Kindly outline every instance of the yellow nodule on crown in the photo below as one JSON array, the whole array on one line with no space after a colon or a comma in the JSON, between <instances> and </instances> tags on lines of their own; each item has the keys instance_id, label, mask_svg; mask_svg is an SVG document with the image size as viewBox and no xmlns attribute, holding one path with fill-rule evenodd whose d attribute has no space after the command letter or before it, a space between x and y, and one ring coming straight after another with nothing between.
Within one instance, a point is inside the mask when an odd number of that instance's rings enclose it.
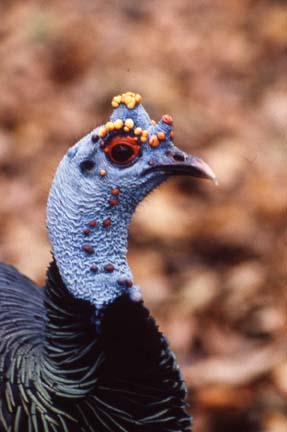
<instances>
[{"instance_id":1,"label":"yellow nodule on crown","mask_svg":"<svg viewBox=\"0 0 287 432\"><path fill-rule=\"evenodd\" d=\"M146 142L148 139L148 130L144 130L143 131L141 127L135 127L135 124L133 120L134 119L128 118L124 121L119 118L114 121L109 121L104 125L101 127L98 133L98 136L102 138L106 137L110 132L114 132L123 130L125 132L130 133L130 132L134 134L137 139L141 142Z\"/></svg>"},{"instance_id":2,"label":"yellow nodule on crown","mask_svg":"<svg viewBox=\"0 0 287 432\"><path fill-rule=\"evenodd\" d=\"M132 109L141 102L142 98L140 94L132 92L127 92L120 95L114 96L111 103L113 108L117 108L122 102L126 105L128 109Z\"/></svg>"}]
</instances>

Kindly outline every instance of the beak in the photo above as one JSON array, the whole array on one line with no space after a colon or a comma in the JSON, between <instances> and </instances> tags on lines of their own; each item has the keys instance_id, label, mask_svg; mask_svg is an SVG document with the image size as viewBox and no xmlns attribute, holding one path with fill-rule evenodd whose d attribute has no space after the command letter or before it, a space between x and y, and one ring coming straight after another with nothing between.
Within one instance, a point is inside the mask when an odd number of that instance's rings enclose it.
<instances>
[{"instance_id":1,"label":"beak","mask_svg":"<svg viewBox=\"0 0 287 432\"><path fill-rule=\"evenodd\" d=\"M145 170L144 175L153 172L161 172L169 176L180 175L188 175L194 177L202 178L211 180L217 185L217 180L214 173L207 163L204 162L201 158L189 155L182 152L170 152L168 155L171 163L162 163L153 165Z\"/></svg>"}]
</instances>

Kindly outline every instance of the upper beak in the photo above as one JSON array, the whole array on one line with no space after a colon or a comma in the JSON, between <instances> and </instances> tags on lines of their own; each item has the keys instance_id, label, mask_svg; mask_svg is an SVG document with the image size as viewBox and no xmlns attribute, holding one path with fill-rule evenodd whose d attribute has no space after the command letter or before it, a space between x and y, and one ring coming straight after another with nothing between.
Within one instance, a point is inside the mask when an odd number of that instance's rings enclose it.
<instances>
[{"instance_id":1,"label":"upper beak","mask_svg":"<svg viewBox=\"0 0 287 432\"><path fill-rule=\"evenodd\" d=\"M217 185L217 180L214 173L207 163L202 160L201 158L189 155L182 152L171 152L169 155L170 162L160 163L152 166L146 169L144 173L146 174L151 172L160 171L168 175L187 175L195 177L203 178L212 180Z\"/></svg>"}]
</instances>

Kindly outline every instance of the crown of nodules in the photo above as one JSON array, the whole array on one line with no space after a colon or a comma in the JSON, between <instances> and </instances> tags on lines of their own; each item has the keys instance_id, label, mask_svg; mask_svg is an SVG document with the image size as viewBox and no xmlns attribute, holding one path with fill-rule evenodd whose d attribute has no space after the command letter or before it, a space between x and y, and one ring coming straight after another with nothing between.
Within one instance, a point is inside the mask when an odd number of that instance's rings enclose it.
<instances>
[{"instance_id":1,"label":"crown of nodules","mask_svg":"<svg viewBox=\"0 0 287 432\"><path fill-rule=\"evenodd\" d=\"M168 139L173 140L173 129L172 131L173 120L171 116L166 114L162 116L161 120L157 123L153 120L151 120L142 106L141 103L142 98L138 93L128 92L114 97L111 104L114 110L109 121L99 129L97 133L92 136L93 141L96 142L101 139L100 147L105 148L106 144L114 134L121 134L131 136L135 139L139 145L146 143L155 148L159 146L161 141Z\"/></svg>"}]
</instances>

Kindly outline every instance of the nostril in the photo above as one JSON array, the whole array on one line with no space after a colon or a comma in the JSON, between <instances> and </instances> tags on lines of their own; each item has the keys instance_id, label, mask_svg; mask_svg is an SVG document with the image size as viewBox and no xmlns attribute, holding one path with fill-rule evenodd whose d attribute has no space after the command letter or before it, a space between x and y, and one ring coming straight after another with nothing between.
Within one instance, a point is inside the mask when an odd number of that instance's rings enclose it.
<instances>
[{"instance_id":1,"label":"nostril","mask_svg":"<svg viewBox=\"0 0 287 432\"><path fill-rule=\"evenodd\" d=\"M185 156L183 154L177 153L173 153L172 156L174 160L180 162L184 162L185 160Z\"/></svg>"},{"instance_id":2,"label":"nostril","mask_svg":"<svg viewBox=\"0 0 287 432\"><path fill-rule=\"evenodd\" d=\"M178 162L183 162L187 159L186 158L184 154L173 151L168 151L167 150L166 155L169 157L173 159Z\"/></svg>"}]
</instances>

